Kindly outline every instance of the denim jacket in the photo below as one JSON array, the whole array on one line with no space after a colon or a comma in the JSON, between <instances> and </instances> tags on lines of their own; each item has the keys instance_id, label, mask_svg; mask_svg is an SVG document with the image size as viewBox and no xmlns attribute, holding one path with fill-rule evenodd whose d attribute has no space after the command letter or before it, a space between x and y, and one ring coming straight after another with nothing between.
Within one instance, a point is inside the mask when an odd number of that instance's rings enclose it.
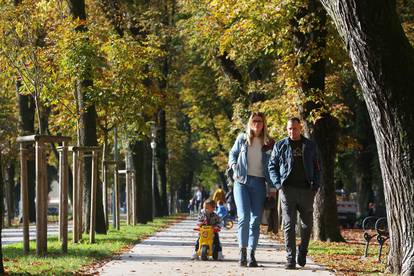
<instances>
[{"instance_id":1,"label":"denim jacket","mask_svg":"<svg viewBox=\"0 0 414 276\"><path fill-rule=\"evenodd\" d=\"M282 188L284 183L292 171L294 159L292 153L292 149L288 137L279 141L274 145L268 166L269 175L272 183L278 190ZM316 145L310 140L302 136L303 145L302 149L303 153L303 159L306 179L309 185L309 188L315 191L319 188L320 169Z\"/></svg>"},{"instance_id":2,"label":"denim jacket","mask_svg":"<svg viewBox=\"0 0 414 276\"><path fill-rule=\"evenodd\" d=\"M228 164L231 168L234 163L235 165L233 173L233 177L234 181L236 181L241 184L246 184L247 180L247 153L249 146L247 142L247 138L245 133L241 133L237 138L232 148L229 153L229 159ZM262 157L263 167L265 179L268 184L273 183L270 181L269 174L267 169L271 151L271 147L262 146Z\"/></svg>"}]
</instances>

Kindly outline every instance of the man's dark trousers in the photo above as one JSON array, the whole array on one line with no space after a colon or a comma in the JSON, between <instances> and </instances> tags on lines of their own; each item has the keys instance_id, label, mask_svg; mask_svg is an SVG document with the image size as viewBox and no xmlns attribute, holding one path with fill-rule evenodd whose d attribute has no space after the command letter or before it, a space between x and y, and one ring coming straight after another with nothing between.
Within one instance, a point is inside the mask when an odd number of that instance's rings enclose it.
<instances>
[{"instance_id":1,"label":"man's dark trousers","mask_svg":"<svg viewBox=\"0 0 414 276\"><path fill-rule=\"evenodd\" d=\"M286 253L287 251L287 261L290 263L296 263L296 242L295 229L298 210L299 212L301 223L300 231L301 237L301 244L299 250L302 252L307 252L308 247L313 224L313 210L314 192L310 189L304 189L286 186L282 188L280 194L283 219Z\"/></svg>"}]
</instances>

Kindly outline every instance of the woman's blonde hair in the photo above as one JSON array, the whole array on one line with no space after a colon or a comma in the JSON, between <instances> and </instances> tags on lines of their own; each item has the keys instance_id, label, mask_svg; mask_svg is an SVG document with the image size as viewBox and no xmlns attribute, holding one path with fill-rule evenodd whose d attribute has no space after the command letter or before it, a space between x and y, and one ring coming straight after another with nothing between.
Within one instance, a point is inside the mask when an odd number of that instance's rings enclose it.
<instances>
[{"instance_id":1,"label":"woman's blonde hair","mask_svg":"<svg viewBox=\"0 0 414 276\"><path fill-rule=\"evenodd\" d=\"M251 145L254 137L254 133L251 127L253 123L253 117L257 116L261 118L263 122L263 126L261 135L260 136L262 143L262 145L264 145L268 144L269 140L269 137L267 128L266 115L265 117L264 113L258 112L252 112L249 118L247 125L246 131L247 137L247 141L249 145Z\"/></svg>"}]
</instances>

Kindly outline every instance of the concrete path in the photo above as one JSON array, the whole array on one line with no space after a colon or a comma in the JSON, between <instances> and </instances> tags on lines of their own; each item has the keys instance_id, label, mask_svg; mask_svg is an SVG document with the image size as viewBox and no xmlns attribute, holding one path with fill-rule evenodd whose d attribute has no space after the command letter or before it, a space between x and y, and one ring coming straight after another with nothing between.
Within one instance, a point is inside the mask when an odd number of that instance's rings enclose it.
<instances>
[{"instance_id":1,"label":"concrete path","mask_svg":"<svg viewBox=\"0 0 414 276\"><path fill-rule=\"evenodd\" d=\"M238 267L238 248L236 234L237 224L230 230L223 229L220 233L220 239L223 247L224 261L193 261L189 259L194 250L194 244L197 236L197 232L193 230L195 223L195 218L189 218L181 222L175 224L138 244L129 252L125 253L97 270L100 275L174 275L220 275L224 276L237 275L284 275L322 276L335 274L315 264L308 258L308 264L303 268L291 271L284 269L285 257L285 253L282 246L271 240L266 235L261 235L258 248L256 254L256 259L261 267L255 268Z\"/></svg>"}]
</instances>

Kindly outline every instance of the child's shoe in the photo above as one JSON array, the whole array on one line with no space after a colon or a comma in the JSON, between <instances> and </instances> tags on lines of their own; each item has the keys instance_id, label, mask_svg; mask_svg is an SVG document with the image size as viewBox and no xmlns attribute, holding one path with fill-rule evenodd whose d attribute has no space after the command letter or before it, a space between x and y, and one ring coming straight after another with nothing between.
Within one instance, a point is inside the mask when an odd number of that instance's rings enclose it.
<instances>
[{"instance_id":1,"label":"child's shoe","mask_svg":"<svg viewBox=\"0 0 414 276\"><path fill-rule=\"evenodd\" d=\"M222 252L220 252L222 251L218 252L218 256L217 260L221 261L224 260L224 256Z\"/></svg>"},{"instance_id":2,"label":"child's shoe","mask_svg":"<svg viewBox=\"0 0 414 276\"><path fill-rule=\"evenodd\" d=\"M198 260L199 258L197 252L194 252L191 257L191 260Z\"/></svg>"}]
</instances>

